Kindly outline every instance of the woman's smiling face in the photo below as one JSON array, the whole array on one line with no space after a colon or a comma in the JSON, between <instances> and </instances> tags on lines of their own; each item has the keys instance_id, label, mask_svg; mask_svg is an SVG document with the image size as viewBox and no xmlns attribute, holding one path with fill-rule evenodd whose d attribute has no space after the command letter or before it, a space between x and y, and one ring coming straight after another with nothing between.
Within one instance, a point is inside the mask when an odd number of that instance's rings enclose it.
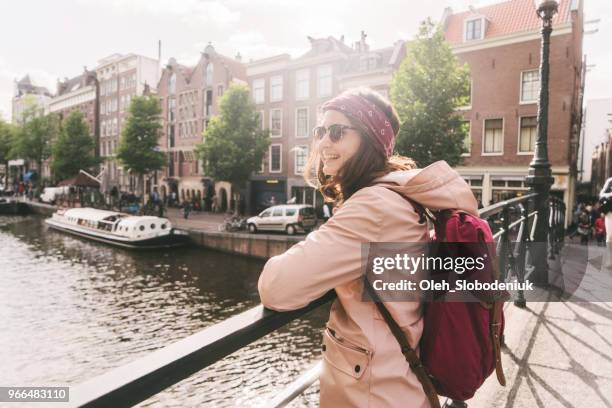
<instances>
[{"instance_id":1,"label":"woman's smiling face","mask_svg":"<svg viewBox=\"0 0 612 408\"><path fill-rule=\"evenodd\" d=\"M338 142L334 143L329 138L329 130L321 140L317 141L317 150L323 164L323 173L327 176L335 176L345 163L357 153L361 143L361 137L358 131L353 129L344 129L342 138ZM345 115L335 110L328 110L324 113L321 125L328 129L332 125L344 125L352 128L351 122Z\"/></svg>"}]
</instances>

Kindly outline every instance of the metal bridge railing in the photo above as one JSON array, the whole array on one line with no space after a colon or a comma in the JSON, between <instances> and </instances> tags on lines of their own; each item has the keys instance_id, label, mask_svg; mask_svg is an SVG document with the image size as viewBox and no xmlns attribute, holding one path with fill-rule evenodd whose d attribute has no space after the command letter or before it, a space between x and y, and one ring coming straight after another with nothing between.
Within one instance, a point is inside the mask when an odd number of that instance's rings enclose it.
<instances>
[{"instance_id":1,"label":"metal bridge railing","mask_svg":"<svg viewBox=\"0 0 612 408\"><path fill-rule=\"evenodd\" d=\"M288 312L276 312L265 309L260 305L223 321L144 357L71 388L71 407L115 407L132 406L183 380L223 358L334 299L335 292L331 291L302 309ZM537 204L538 194L534 193L498 203L480 210L480 216L488 221L494 234L501 271L505 280L516 279L521 282L528 278L534 271L528 249L534 240L534 232L538 219ZM565 204L556 197L549 197L548 254L550 259L558 255L564 240ZM318 379L321 368L320 362L309 369L274 398L267 406L283 407L299 395ZM523 293L519 293L515 306L524 307L526 303ZM460 401L448 402L449 406L466 406Z\"/></svg>"}]
</instances>

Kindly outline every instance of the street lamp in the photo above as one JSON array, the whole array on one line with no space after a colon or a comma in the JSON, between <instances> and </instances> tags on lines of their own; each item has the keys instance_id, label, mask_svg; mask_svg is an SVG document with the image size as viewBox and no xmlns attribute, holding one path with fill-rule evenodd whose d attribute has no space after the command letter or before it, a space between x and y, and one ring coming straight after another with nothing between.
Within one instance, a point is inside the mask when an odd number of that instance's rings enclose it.
<instances>
[{"instance_id":1,"label":"street lamp","mask_svg":"<svg viewBox=\"0 0 612 408\"><path fill-rule=\"evenodd\" d=\"M537 120L537 135L534 156L529 166L528 175L525 181L532 191L539 194L536 199L536 209L538 213L537 222L534 237L535 244L532 256L535 264L534 283L541 285L548 285L548 265L547 260L549 224L549 209L548 204L550 188L554 181L548 156L547 136L548 132L549 79L549 58L550 40L552 29L552 19L558 8L559 0L535 0L536 13L542 21L541 35L540 82L540 87Z\"/></svg>"}]
</instances>

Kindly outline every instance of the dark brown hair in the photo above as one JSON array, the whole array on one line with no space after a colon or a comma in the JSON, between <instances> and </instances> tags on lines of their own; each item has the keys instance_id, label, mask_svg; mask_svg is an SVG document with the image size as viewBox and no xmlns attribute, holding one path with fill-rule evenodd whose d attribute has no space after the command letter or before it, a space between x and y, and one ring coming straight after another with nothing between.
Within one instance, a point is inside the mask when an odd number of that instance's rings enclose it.
<instances>
[{"instance_id":1,"label":"dark brown hair","mask_svg":"<svg viewBox=\"0 0 612 408\"><path fill-rule=\"evenodd\" d=\"M338 204L347 200L361 188L369 186L375 179L383 176L393 171L414 169L416 165L414 161L406 157L395 155L386 159L382 146L371 138L360 122L347 116L352 125L360 130L361 142L357 152L342 167L335 176L327 176L322 172L323 165L316 147L316 141L313 140L304 175L305 181L319 189L326 202ZM389 119L395 135L399 133L400 123L397 113L391 103L380 94L368 88L358 88L345 91L343 95L358 95L375 104Z\"/></svg>"}]
</instances>

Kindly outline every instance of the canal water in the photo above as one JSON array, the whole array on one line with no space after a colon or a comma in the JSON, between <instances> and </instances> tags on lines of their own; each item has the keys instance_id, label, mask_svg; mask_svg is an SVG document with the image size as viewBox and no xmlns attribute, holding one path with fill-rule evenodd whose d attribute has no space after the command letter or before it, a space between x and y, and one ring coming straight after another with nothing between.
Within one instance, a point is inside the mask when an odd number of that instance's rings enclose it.
<instances>
[{"instance_id":1,"label":"canal water","mask_svg":"<svg viewBox=\"0 0 612 408\"><path fill-rule=\"evenodd\" d=\"M0 360L0 386L70 386L104 373L181 339L258 304L257 283L262 261L195 248L153 252L132 252L87 241L49 230L39 216L0 217ZM261 407L302 372L320 358L321 331L328 314L328 308L320 308L306 316L140 404L141 407ZM319 386L314 386L293 403L292 407L317 406Z\"/></svg>"}]
</instances>

